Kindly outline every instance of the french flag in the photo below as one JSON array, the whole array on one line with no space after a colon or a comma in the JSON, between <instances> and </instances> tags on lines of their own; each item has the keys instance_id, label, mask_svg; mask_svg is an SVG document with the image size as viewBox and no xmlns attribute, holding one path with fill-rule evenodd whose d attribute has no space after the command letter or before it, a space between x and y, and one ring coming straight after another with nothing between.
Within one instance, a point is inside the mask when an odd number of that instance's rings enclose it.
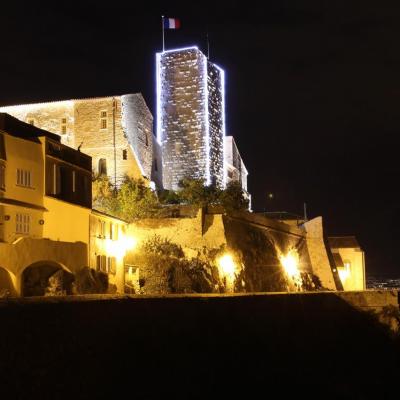
<instances>
[{"instance_id":1,"label":"french flag","mask_svg":"<svg viewBox=\"0 0 400 400\"><path fill-rule=\"evenodd\" d=\"M164 18L164 28L167 29L176 29L180 28L181 24L179 19L175 18Z\"/></svg>"}]
</instances>

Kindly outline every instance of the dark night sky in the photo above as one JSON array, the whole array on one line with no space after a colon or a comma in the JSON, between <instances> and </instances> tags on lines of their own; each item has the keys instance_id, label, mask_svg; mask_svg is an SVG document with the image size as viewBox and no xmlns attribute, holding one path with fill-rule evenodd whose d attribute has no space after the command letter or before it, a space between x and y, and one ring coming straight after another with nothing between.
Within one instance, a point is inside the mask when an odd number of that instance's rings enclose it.
<instances>
[{"instance_id":1,"label":"dark night sky","mask_svg":"<svg viewBox=\"0 0 400 400\"><path fill-rule=\"evenodd\" d=\"M55 2L46 5L41 2L19 3L12 8L3 8L0 17L1 34L0 71L0 105L128 93L142 92L153 114L155 109L154 54L161 46L160 15L182 18L182 30L166 32L166 47L198 45L205 51L205 31L208 24L212 61L225 68L227 76L227 131L234 136L249 171L249 189L253 196L254 211L286 211L302 214L303 202L307 203L309 217L323 215L328 234L355 234L366 252L367 273L385 272L400 277L397 252L400 242L397 232L400 221L398 194L399 168L397 138L400 131L400 3L371 0L348 0L272 1L262 7L248 2L230 1L227 7L218 2L149 2L145 10L139 1L107 2L107 6L94 2ZM273 201L266 200L269 192L276 194Z\"/></svg>"}]
</instances>

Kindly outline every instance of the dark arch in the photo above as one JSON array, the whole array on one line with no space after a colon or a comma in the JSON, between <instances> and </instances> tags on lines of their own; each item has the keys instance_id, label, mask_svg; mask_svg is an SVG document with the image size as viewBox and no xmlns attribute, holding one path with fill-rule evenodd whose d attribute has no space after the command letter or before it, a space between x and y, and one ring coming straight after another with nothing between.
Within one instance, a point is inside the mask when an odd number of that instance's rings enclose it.
<instances>
[{"instance_id":1,"label":"dark arch","mask_svg":"<svg viewBox=\"0 0 400 400\"><path fill-rule=\"evenodd\" d=\"M99 160L98 167L98 171L99 175L107 175L107 162L105 158L100 158Z\"/></svg>"},{"instance_id":2,"label":"dark arch","mask_svg":"<svg viewBox=\"0 0 400 400\"><path fill-rule=\"evenodd\" d=\"M72 294L72 284L74 280L74 275L63 266L62 265L52 261L41 261L32 264L23 270L21 284L21 292L22 296L42 296L51 294Z\"/></svg>"},{"instance_id":3,"label":"dark arch","mask_svg":"<svg viewBox=\"0 0 400 400\"><path fill-rule=\"evenodd\" d=\"M8 270L4 269L5 268L0 267L0 298L3 297L12 296L16 296L17 293L16 293L14 285L12 280L11 275Z\"/></svg>"}]
</instances>

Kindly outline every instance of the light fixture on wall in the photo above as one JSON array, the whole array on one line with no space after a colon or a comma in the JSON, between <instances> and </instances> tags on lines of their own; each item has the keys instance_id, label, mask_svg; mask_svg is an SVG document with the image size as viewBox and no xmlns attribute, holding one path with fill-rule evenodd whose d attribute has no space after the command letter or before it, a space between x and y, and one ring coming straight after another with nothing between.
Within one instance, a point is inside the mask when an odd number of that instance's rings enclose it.
<instances>
[{"instance_id":1,"label":"light fixture on wall","mask_svg":"<svg viewBox=\"0 0 400 400\"><path fill-rule=\"evenodd\" d=\"M10 215L4 215L4 220L6 221L10 220Z\"/></svg>"},{"instance_id":2,"label":"light fixture on wall","mask_svg":"<svg viewBox=\"0 0 400 400\"><path fill-rule=\"evenodd\" d=\"M44 225L44 220L42 219L40 219L39 222L40 225Z\"/></svg>"}]
</instances>

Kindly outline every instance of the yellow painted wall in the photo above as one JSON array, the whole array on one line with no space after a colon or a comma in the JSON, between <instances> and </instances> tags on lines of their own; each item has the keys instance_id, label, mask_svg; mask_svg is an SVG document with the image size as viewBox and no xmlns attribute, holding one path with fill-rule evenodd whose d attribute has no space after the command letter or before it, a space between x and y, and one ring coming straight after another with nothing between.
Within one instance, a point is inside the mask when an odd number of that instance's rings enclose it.
<instances>
[{"instance_id":1,"label":"yellow painted wall","mask_svg":"<svg viewBox=\"0 0 400 400\"><path fill-rule=\"evenodd\" d=\"M44 164L42 147L40 142L34 142L4 134L6 153L7 157L5 175L5 197L41 206L43 205L44 181L43 177L44 173ZM31 171L31 188L17 186L17 168L25 170Z\"/></svg>"},{"instance_id":2,"label":"yellow painted wall","mask_svg":"<svg viewBox=\"0 0 400 400\"><path fill-rule=\"evenodd\" d=\"M82 242L88 244L89 234L89 217L91 210L80 206L74 205L45 195L44 200L44 206L48 211L45 215L45 222L43 226L43 237L57 241L57 240L71 242Z\"/></svg>"},{"instance_id":3,"label":"yellow painted wall","mask_svg":"<svg viewBox=\"0 0 400 400\"><path fill-rule=\"evenodd\" d=\"M124 293L124 259L125 253L123 249L124 243L124 239L127 224L118 219L95 212L90 215L90 225L89 266L94 269L96 269L96 259L98 255L110 257L115 257L116 261L116 274L108 274L109 283L116 286L118 293ZM105 223L104 235L101 234L100 225L100 221ZM110 224L113 224L113 237L110 236Z\"/></svg>"}]
</instances>

